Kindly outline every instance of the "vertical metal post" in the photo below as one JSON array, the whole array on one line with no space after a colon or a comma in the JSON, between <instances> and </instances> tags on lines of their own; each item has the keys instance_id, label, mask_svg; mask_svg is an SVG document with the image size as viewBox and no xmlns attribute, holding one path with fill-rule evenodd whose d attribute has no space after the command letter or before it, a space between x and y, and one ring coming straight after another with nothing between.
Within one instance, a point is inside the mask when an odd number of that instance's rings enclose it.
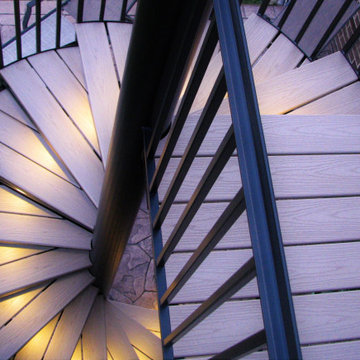
<instances>
[{"instance_id":1,"label":"vertical metal post","mask_svg":"<svg viewBox=\"0 0 360 360\"><path fill-rule=\"evenodd\" d=\"M214 0L214 7L228 90L230 106L245 197L249 227L257 273L257 277L267 341L268 352L271 359L301 359L301 353L284 252L271 178L256 95L247 46L241 11L237 0Z\"/></svg>"},{"instance_id":2,"label":"vertical metal post","mask_svg":"<svg viewBox=\"0 0 360 360\"><path fill-rule=\"evenodd\" d=\"M83 22L84 3L84 0L78 0L77 17L77 23L79 23Z\"/></svg>"},{"instance_id":3,"label":"vertical metal post","mask_svg":"<svg viewBox=\"0 0 360 360\"><path fill-rule=\"evenodd\" d=\"M3 50L2 46L1 31L0 34L0 69L4 67L3 58Z\"/></svg>"},{"instance_id":4,"label":"vertical metal post","mask_svg":"<svg viewBox=\"0 0 360 360\"><path fill-rule=\"evenodd\" d=\"M56 9L56 48L60 48L61 34L61 6L62 0L57 0Z\"/></svg>"},{"instance_id":5,"label":"vertical metal post","mask_svg":"<svg viewBox=\"0 0 360 360\"><path fill-rule=\"evenodd\" d=\"M16 39L17 59L18 60L20 60L22 57L22 53L21 34L21 28L20 15L20 11L19 0L15 0L13 1L14 9L15 25Z\"/></svg>"},{"instance_id":6,"label":"vertical metal post","mask_svg":"<svg viewBox=\"0 0 360 360\"><path fill-rule=\"evenodd\" d=\"M127 6L128 0L123 0L122 8L121 11L121 15L120 20L121 22L125 22L127 13Z\"/></svg>"},{"instance_id":7,"label":"vertical metal post","mask_svg":"<svg viewBox=\"0 0 360 360\"><path fill-rule=\"evenodd\" d=\"M289 4L287 5L285 11L280 20L278 24L279 29L281 29L285 23L291 12L297 0L290 0Z\"/></svg>"},{"instance_id":8,"label":"vertical metal post","mask_svg":"<svg viewBox=\"0 0 360 360\"><path fill-rule=\"evenodd\" d=\"M270 2L270 0L263 0L260 7L258 11L258 15L263 16L265 13Z\"/></svg>"},{"instance_id":9,"label":"vertical metal post","mask_svg":"<svg viewBox=\"0 0 360 360\"><path fill-rule=\"evenodd\" d=\"M106 0L101 0L101 4L99 16L99 21L103 21L104 19L105 10L106 6Z\"/></svg>"},{"instance_id":10,"label":"vertical metal post","mask_svg":"<svg viewBox=\"0 0 360 360\"><path fill-rule=\"evenodd\" d=\"M41 52L41 0L36 0L35 9L35 13L36 31L36 51L37 53Z\"/></svg>"}]
</instances>

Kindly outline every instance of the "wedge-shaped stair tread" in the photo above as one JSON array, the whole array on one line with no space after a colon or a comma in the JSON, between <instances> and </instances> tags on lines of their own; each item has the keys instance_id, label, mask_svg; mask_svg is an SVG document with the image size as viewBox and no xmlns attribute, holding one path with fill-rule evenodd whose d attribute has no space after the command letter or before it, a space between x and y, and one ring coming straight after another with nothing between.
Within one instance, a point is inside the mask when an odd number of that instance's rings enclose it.
<instances>
[{"instance_id":1,"label":"wedge-shaped stair tread","mask_svg":"<svg viewBox=\"0 0 360 360\"><path fill-rule=\"evenodd\" d=\"M97 136L87 95L85 90L78 81L63 61L55 51L49 51L29 58L29 61L46 85L67 113L95 151L100 152L98 145ZM51 70L46 66L51 62Z\"/></svg>"},{"instance_id":2,"label":"wedge-shaped stair tread","mask_svg":"<svg viewBox=\"0 0 360 360\"><path fill-rule=\"evenodd\" d=\"M100 359L106 359L107 354L106 343L106 331L105 316L104 301L102 296L98 295L92 308L89 316L85 324L84 328L82 332L82 348L83 360Z\"/></svg>"},{"instance_id":3,"label":"wedge-shaped stair tread","mask_svg":"<svg viewBox=\"0 0 360 360\"><path fill-rule=\"evenodd\" d=\"M282 114L290 111L305 104L339 89L357 80L357 76L341 52L337 52L306 65L301 66L301 67L272 78L257 85L256 89L261 114Z\"/></svg>"},{"instance_id":4,"label":"wedge-shaped stair tread","mask_svg":"<svg viewBox=\"0 0 360 360\"><path fill-rule=\"evenodd\" d=\"M81 190L38 165L5 146L0 143L0 158L2 165L0 169L0 177L5 181L18 188L52 209L92 229L95 224L96 214L96 208Z\"/></svg>"},{"instance_id":5,"label":"wedge-shaped stair tread","mask_svg":"<svg viewBox=\"0 0 360 360\"><path fill-rule=\"evenodd\" d=\"M79 270L90 267L91 263L89 257L88 252L84 251L69 250L63 249L56 249L7 264L0 267L0 277L2 280L0 287L0 295L10 293L36 284L48 280Z\"/></svg>"},{"instance_id":6,"label":"wedge-shaped stair tread","mask_svg":"<svg viewBox=\"0 0 360 360\"><path fill-rule=\"evenodd\" d=\"M255 82L261 82L270 79L275 76L276 76L293 69L296 67L304 56L304 54L287 38L283 35L281 33L270 47L258 61L253 68L253 73Z\"/></svg>"},{"instance_id":7,"label":"wedge-shaped stair tread","mask_svg":"<svg viewBox=\"0 0 360 360\"><path fill-rule=\"evenodd\" d=\"M15 359L18 360L27 360L31 359L33 360L42 359L52 336L59 319L59 315L57 315L44 327L16 354Z\"/></svg>"},{"instance_id":8,"label":"wedge-shaped stair tread","mask_svg":"<svg viewBox=\"0 0 360 360\"><path fill-rule=\"evenodd\" d=\"M24 111L16 101L10 91L6 89L1 91L0 92L0 110L5 113L9 115L15 119L32 128L37 131L36 127L25 113Z\"/></svg>"},{"instance_id":9,"label":"wedge-shaped stair tread","mask_svg":"<svg viewBox=\"0 0 360 360\"><path fill-rule=\"evenodd\" d=\"M119 95L119 87L117 82L115 70L108 42L104 23L89 23L87 24L76 24L76 30L83 66L89 97L91 107L96 128L102 157L104 164L106 164L108 153ZM103 105L106 100L106 106Z\"/></svg>"},{"instance_id":10,"label":"wedge-shaped stair tread","mask_svg":"<svg viewBox=\"0 0 360 360\"><path fill-rule=\"evenodd\" d=\"M95 299L98 289L92 286L90 286L79 295L65 308L47 349L43 360L70 359L75 349L85 323Z\"/></svg>"},{"instance_id":11,"label":"wedge-shaped stair tread","mask_svg":"<svg viewBox=\"0 0 360 360\"><path fill-rule=\"evenodd\" d=\"M19 312L24 308L40 293L44 290L44 286L36 287L37 288L28 289L23 292L12 295L3 300L0 301L0 328L11 319Z\"/></svg>"},{"instance_id":12,"label":"wedge-shaped stair tread","mask_svg":"<svg viewBox=\"0 0 360 360\"><path fill-rule=\"evenodd\" d=\"M22 195L5 186L0 186L0 212L5 212L18 214L39 216L59 218L59 216L45 208L34 202L26 198Z\"/></svg>"},{"instance_id":13,"label":"wedge-shaped stair tread","mask_svg":"<svg viewBox=\"0 0 360 360\"><path fill-rule=\"evenodd\" d=\"M106 316L105 314L106 324L106 331L107 347L111 355L114 360L121 359L138 359L135 352L124 330L124 325L115 317L106 310Z\"/></svg>"},{"instance_id":14,"label":"wedge-shaped stair tread","mask_svg":"<svg viewBox=\"0 0 360 360\"><path fill-rule=\"evenodd\" d=\"M70 47L66 48L62 48L57 50L57 52L64 61L69 68L76 77L83 87L86 89L86 84L83 70L82 65L80 51L78 47Z\"/></svg>"},{"instance_id":15,"label":"wedge-shaped stair tread","mask_svg":"<svg viewBox=\"0 0 360 360\"><path fill-rule=\"evenodd\" d=\"M129 46L132 28L133 24L119 23L113 22L115 23L108 22L107 26L113 50L117 69L121 83L123 80L123 76L127 54Z\"/></svg>"},{"instance_id":16,"label":"wedge-shaped stair tread","mask_svg":"<svg viewBox=\"0 0 360 360\"><path fill-rule=\"evenodd\" d=\"M38 245L59 247L88 250L91 250L91 243L92 233L87 231L67 220L38 217L25 215L9 214L0 213L0 242L21 244Z\"/></svg>"},{"instance_id":17,"label":"wedge-shaped stair tread","mask_svg":"<svg viewBox=\"0 0 360 360\"><path fill-rule=\"evenodd\" d=\"M308 104L293 111L291 114L356 114L360 114L360 104L359 100L360 92L360 82L358 81L354 83L324 97Z\"/></svg>"},{"instance_id":18,"label":"wedge-shaped stair tread","mask_svg":"<svg viewBox=\"0 0 360 360\"><path fill-rule=\"evenodd\" d=\"M108 301L106 304L106 316L113 318L121 325L127 336L127 337L132 345L137 348L148 356L153 359L162 359L162 351L161 340L140 324L136 321L127 316L127 315L110 303Z\"/></svg>"},{"instance_id":19,"label":"wedge-shaped stair tread","mask_svg":"<svg viewBox=\"0 0 360 360\"><path fill-rule=\"evenodd\" d=\"M358 277L360 266L356 256L360 249L360 242L354 243L344 243L298 246L285 247L285 251L292 293L309 293L323 291L330 291L346 289L355 289L360 287L360 281ZM176 296L173 301L175 303L198 302L206 300L218 288L252 256L251 250L233 250L231 251L214 251L209 255ZM173 254L168 261L166 269L167 281L169 286L191 255L187 253ZM258 289L255 279L235 294L235 298L245 298L258 297Z\"/></svg>"},{"instance_id":20,"label":"wedge-shaped stair tread","mask_svg":"<svg viewBox=\"0 0 360 360\"><path fill-rule=\"evenodd\" d=\"M142 325L147 329L156 331L160 331L160 328L158 311L149 309L134 305L127 304L109 300L109 302L132 319L136 321Z\"/></svg>"},{"instance_id":21,"label":"wedge-shaped stair tread","mask_svg":"<svg viewBox=\"0 0 360 360\"><path fill-rule=\"evenodd\" d=\"M81 272L70 275L57 280L45 290L10 322L0 330L0 357L7 359L13 355L30 339L86 287L94 280L87 270L86 270Z\"/></svg>"},{"instance_id":22,"label":"wedge-shaped stair tread","mask_svg":"<svg viewBox=\"0 0 360 360\"><path fill-rule=\"evenodd\" d=\"M1 73L19 100L26 109L46 139L68 168L71 173L96 205L98 204L101 190L103 175L103 166L85 139L48 90L45 85L36 73L30 66L25 59L1 70Z\"/></svg>"},{"instance_id":23,"label":"wedge-shaped stair tread","mask_svg":"<svg viewBox=\"0 0 360 360\"><path fill-rule=\"evenodd\" d=\"M71 182L71 181L57 163L41 141L39 134L30 128L22 124L5 114L0 113L0 142L6 145L26 157L66 180Z\"/></svg>"},{"instance_id":24,"label":"wedge-shaped stair tread","mask_svg":"<svg viewBox=\"0 0 360 360\"><path fill-rule=\"evenodd\" d=\"M24 248L22 247L16 247L5 245L0 245L0 265L1 265L14 261L34 255L48 250L51 248L43 247L39 247L41 246L35 247Z\"/></svg>"}]
</instances>

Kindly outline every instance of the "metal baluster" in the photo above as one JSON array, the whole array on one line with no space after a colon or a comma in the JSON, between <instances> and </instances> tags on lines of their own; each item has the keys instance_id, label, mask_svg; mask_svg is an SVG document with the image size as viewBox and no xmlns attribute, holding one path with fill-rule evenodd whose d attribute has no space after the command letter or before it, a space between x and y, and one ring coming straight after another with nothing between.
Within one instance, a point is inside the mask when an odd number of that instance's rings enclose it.
<instances>
[{"instance_id":1,"label":"metal baluster","mask_svg":"<svg viewBox=\"0 0 360 360\"><path fill-rule=\"evenodd\" d=\"M18 60L20 60L22 57L22 52L21 33L20 13L20 11L19 0L15 0L13 1L14 9L15 25L16 39L17 59Z\"/></svg>"},{"instance_id":2,"label":"metal baluster","mask_svg":"<svg viewBox=\"0 0 360 360\"><path fill-rule=\"evenodd\" d=\"M36 0L35 9L35 13L36 31L36 51L37 53L41 52L41 0Z\"/></svg>"},{"instance_id":3,"label":"metal baluster","mask_svg":"<svg viewBox=\"0 0 360 360\"><path fill-rule=\"evenodd\" d=\"M61 34L61 5L62 0L57 0L56 9L56 48L60 48Z\"/></svg>"}]
</instances>

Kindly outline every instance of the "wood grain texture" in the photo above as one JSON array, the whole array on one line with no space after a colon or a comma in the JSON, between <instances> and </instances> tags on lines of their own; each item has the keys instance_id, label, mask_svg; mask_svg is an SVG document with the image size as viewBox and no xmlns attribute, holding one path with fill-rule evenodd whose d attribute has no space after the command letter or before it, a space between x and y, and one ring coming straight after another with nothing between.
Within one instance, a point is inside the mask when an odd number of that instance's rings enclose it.
<instances>
[{"instance_id":1,"label":"wood grain texture","mask_svg":"<svg viewBox=\"0 0 360 360\"><path fill-rule=\"evenodd\" d=\"M37 125L44 137L68 168L71 173L96 205L98 204L100 195L103 176L103 168L101 163L87 142L45 86L37 74L30 66L27 61L23 60L3 69L1 73L16 95Z\"/></svg>"},{"instance_id":2,"label":"wood grain texture","mask_svg":"<svg viewBox=\"0 0 360 360\"><path fill-rule=\"evenodd\" d=\"M285 73L258 84L257 83L256 90L261 114L280 114L285 113L339 89L357 80L356 75L344 57L341 53L335 53L316 61Z\"/></svg>"},{"instance_id":3,"label":"wood grain texture","mask_svg":"<svg viewBox=\"0 0 360 360\"><path fill-rule=\"evenodd\" d=\"M0 213L0 242L11 243L49 246L89 250L91 249L91 241L93 234L87 231L67 220L38 217L25 215L9 214Z\"/></svg>"},{"instance_id":4,"label":"wood grain texture","mask_svg":"<svg viewBox=\"0 0 360 360\"><path fill-rule=\"evenodd\" d=\"M5 146L0 143L0 158L1 162L0 171L0 177L16 188L36 199L50 208L82 224L88 228L92 229L95 225L96 213L96 209L84 193L83 191L31 161Z\"/></svg>"},{"instance_id":5,"label":"wood grain texture","mask_svg":"<svg viewBox=\"0 0 360 360\"><path fill-rule=\"evenodd\" d=\"M18 260L49 250L51 248L45 247L31 247L27 248L21 247L16 247L4 245L0 245L0 265L4 265L4 264Z\"/></svg>"},{"instance_id":6,"label":"wood grain texture","mask_svg":"<svg viewBox=\"0 0 360 360\"><path fill-rule=\"evenodd\" d=\"M62 249L57 249L33 256L14 262L4 265L0 267L0 278L2 279L0 287L0 295L2 295L10 293L63 275L90 267L91 263L87 252L83 251L68 250Z\"/></svg>"},{"instance_id":7,"label":"wood grain texture","mask_svg":"<svg viewBox=\"0 0 360 360\"><path fill-rule=\"evenodd\" d=\"M301 344L307 344L355 339L360 338L360 331L358 326L360 318L359 305L360 291L351 291L347 292L327 293L312 295L294 296L294 304ZM258 299L248 301L232 301L224 304L178 342L174 346L175 356L192 356L217 353L233 345L242 339L262 329L260 305ZM172 329L176 326L199 305L170 306ZM216 334L216 336L209 336L209 334ZM224 326L225 322L229 326Z\"/></svg>"},{"instance_id":8,"label":"wood grain texture","mask_svg":"<svg viewBox=\"0 0 360 360\"><path fill-rule=\"evenodd\" d=\"M29 61L51 92L65 110L80 131L87 140L94 150L98 153L100 152L98 144L96 131L86 91L84 89L62 60L55 51L50 51L44 53L38 54L29 58ZM51 62L51 72L47 66Z\"/></svg>"},{"instance_id":9,"label":"wood grain texture","mask_svg":"<svg viewBox=\"0 0 360 360\"><path fill-rule=\"evenodd\" d=\"M160 331L160 328L158 311L141 307L141 306L132 305L118 302L119 301L114 301L108 300L111 304L127 315L127 316L136 321L142 325L149 330Z\"/></svg>"},{"instance_id":10,"label":"wood grain texture","mask_svg":"<svg viewBox=\"0 0 360 360\"><path fill-rule=\"evenodd\" d=\"M109 34L112 47L115 59L116 67L120 78L120 82L122 83L125 66L126 59L129 46L133 24L119 23L113 22L115 23L107 22L107 27Z\"/></svg>"},{"instance_id":11,"label":"wood grain texture","mask_svg":"<svg viewBox=\"0 0 360 360\"><path fill-rule=\"evenodd\" d=\"M5 299L0 301L0 328L11 319L36 297L40 292L44 290L44 286L33 288L24 292L15 294Z\"/></svg>"},{"instance_id":12,"label":"wood grain texture","mask_svg":"<svg viewBox=\"0 0 360 360\"><path fill-rule=\"evenodd\" d=\"M58 322L59 315L57 315L31 339L29 341L15 356L15 360L26 360L30 359L35 360L41 360L43 357L46 349L49 343L51 337Z\"/></svg>"},{"instance_id":13,"label":"wood grain texture","mask_svg":"<svg viewBox=\"0 0 360 360\"><path fill-rule=\"evenodd\" d=\"M355 289L360 287L358 276L360 266L357 260L360 247L360 242L344 243L298 246L285 247L285 251L292 293L309 293L321 291L331 291L345 289ZM230 251L214 251L210 254L175 297L172 303L200 302L205 300L215 291L252 256L252 250L234 250ZM178 253L172 255L168 261L166 269L167 281L169 286L190 257L192 253ZM252 281L235 294L232 298L245 298L258 297L258 290L256 280Z\"/></svg>"},{"instance_id":14,"label":"wood grain texture","mask_svg":"<svg viewBox=\"0 0 360 360\"><path fill-rule=\"evenodd\" d=\"M46 148L42 142L43 141L37 132L15 120L6 114L0 113L0 142L16 151L33 161L66 180L76 185L77 184L73 182L67 176Z\"/></svg>"},{"instance_id":15,"label":"wood grain texture","mask_svg":"<svg viewBox=\"0 0 360 360\"><path fill-rule=\"evenodd\" d=\"M82 331L84 325L94 302L98 289L92 286L90 286L80 294L65 308L47 349L43 360L69 359L74 352Z\"/></svg>"},{"instance_id":16,"label":"wood grain texture","mask_svg":"<svg viewBox=\"0 0 360 360\"><path fill-rule=\"evenodd\" d=\"M358 115L360 112L360 104L358 100L360 92L360 82L358 81L352 84L319 99L295 110L290 114L301 114L305 115L318 114L354 114Z\"/></svg>"},{"instance_id":17,"label":"wood grain texture","mask_svg":"<svg viewBox=\"0 0 360 360\"><path fill-rule=\"evenodd\" d=\"M106 165L108 152L115 116L119 94L119 87L117 82L115 70L108 42L104 23L89 23L87 24L76 24L76 30L83 66L89 97L91 107L96 128L102 157L105 166ZM103 105L106 98L106 106Z\"/></svg>"},{"instance_id":18,"label":"wood grain texture","mask_svg":"<svg viewBox=\"0 0 360 360\"><path fill-rule=\"evenodd\" d=\"M82 65L80 51L78 47L70 47L66 48L56 49L57 52L64 61L69 68L76 77L77 79L86 90L86 84L83 70Z\"/></svg>"},{"instance_id":19,"label":"wood grain texture","mask_svg":"<svg viewBox=\"0 0 360 360\"><path fill-rule=\"evenodd\" d=\"M279 35L269 48L265 52L263 56L259 60L253 67L253 74L255 82L258 83L268 80L275 76L276 76L293 69L297 66L303 57L303 53L287 38L284 35L280 34Z\"/></svg>"},{"instance_id":20,"label":"wood grain texture","mask_svg":"<svg viewBox=\"0 0 360 360\"><path fill-rule=\"evenodd\" d=\"M131 344L140 350L148 356L153 359L162 359L162 351L161 340L144 327L134 320L129 317L124 313L113 305L111 303L107 302L105 306L107 318L114 318L122 327L125 333ZM112 354L114 353L110 350Z\"/></svg>"},{"instance_id":21,"label":"wood grain texture","mask_svg":"<svg viewBox=\"0 0 360 360\"><path fill-rule=\"evenodd\" d=\"M22 311L10 322L0 330L0 356L3 358L9 358L14 354L61 310L85 288L94 280L87 270L61 278L56 281L43 292Z\"/></svg>"},{"instance_id":22,"label":"wood grain texture","mask_svg":"<svg viewBox=\"0 0 360 360\"><path fill-rule=\"evenodd\" d=\"M31 128L35 130L37 130L36 126L35 125L29 118L24 111L16 101L12 94L11 94L9 90L5 89L5 90L0 91L0 110L5 113L17 120L21 122Z\"/></svg>"},{"instance_id":23,"label":"wood grain texture","mask_svg":"<svg viewBox=\"0 0 360 360\"><path fill-rule=\"evenodd\" d=\"M85 324L82 334L82 341L83 359L87 360L106 359L106 332L105 317L104 300L102 295L98 295L92 308L89 316Z\"/></svg>"},{"instance_id":24,"label":"wood grain texture","mask_svg":"<svg viewBox=\"0 0 360 360\"><path fill-rule=\"evenodd\" d=\"M12 190L12 189L2 185L0 188L0 212L14 213L19 214L38 216L50 217L55 218L59 218L59 216L45 208L25 197L21 194Z\"/></svg>"}]
</instances>

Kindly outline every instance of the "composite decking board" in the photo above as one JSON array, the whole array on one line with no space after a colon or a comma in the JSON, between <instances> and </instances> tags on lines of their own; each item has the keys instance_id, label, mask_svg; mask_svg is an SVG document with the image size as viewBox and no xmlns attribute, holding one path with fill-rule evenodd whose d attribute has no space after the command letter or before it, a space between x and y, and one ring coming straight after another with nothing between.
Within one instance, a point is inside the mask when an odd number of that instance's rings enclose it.
<instances>
[{"instance_id":1,"label":"composite decking board","mask_svg":"<svg viewBox=\"0 0 360 360\"><path fill-rule=\"evenodd\" d=\"M76 30L83 66L88 92L89 99L97 132L99 144L104 165L106 165L109 147L119 95L119 89L114 66L106 32L104 23L89 23L87 24L76 24ZM103 105L106 98L106 106Z\"/></svg>"},{"instance_id":2,"label":"composite decking board","mask_svg":"<svg viewBox=\"0 0 360 360\"><path fill-rule=\"evenodd\" d=\"M47 349L43 360L67 359L71 358L81 334L83 328L98 291L98 289L92 286L90 286L76 297L64 310Z\"/></svg>"},{"instance_id":3,"label":"composite decking board","mask_svg":"<svg viewBox=\"0 0 360 360\"><path fill-rule=\"evenodd\" d=\"M50 340L58 321L60 315L57 315L31 339L29 341L15 356L15 360L27 360L31 359L33 360L38 359L42 359L46 350Z\"/></svg>"},{"instance_id":4,"label":"composite decking board","mask_svg":"<svg viewBox=\"0 0 360 360\"><path fill-rule=\"evenodd\" d=\"M107 347L113 359L137 359L136 354L123 328L123 324L117 320L118 319L109 314L107 310L105 310L106 332Z\"/></svg>"},{"instance_id":5,"label":"composite decking board","mask_svg":"<svg viewBox=\"0 0 360 360\"><path fill-rule=\"evenodd\" d=\"M161 340L140 324L136 321L127 316L127 315L110 303L108 301L105 306L106 316L114 318L123 328L130 343L148 356L153 359L162 359L162 349Z\"/></svg>"},{"instance_id":6,"label":"composite decking board","mask_svg":"<svg viewBox=\"0 0 360 360\"><path fill-rule=\"evenodd\" d=\"M92 308L83 330L82 333L82 346L83 360L100 359L106 359L106 333L105 316L104 301L102 295L98 295Z\"/></svg>"},{"instance_id":7,"label":"composite decking board","mask_svg":"<svg viewBox=\"0 0 360 360\"><path fill-rule=\"evenodd\" d=\"M95 151L100 154L95 127L86 91L79 83L66 65L55 51L49 51L29 58L28 60L42 79L46 85L65 110L80 131ZM51 70L46 66L51 62Z\"/></svg>"},{"instance_id":8,"label":"composite decking board","mask_svg":"<svg viewBox=\"0 0 360 360\"><path fill-rule=\"evenodd\" d=\"M26 60L23 60L1 70L1 74L5 79L37 125L44 137L67 167L71 173L91 199L97 205L99 200L104 173L102 164L92 149L71 120L65 113L55 99L47 89L42 81Z\"/></svg>"},{"instance_id":9,"label":"composite decking board","mask_svg":"<svg viewBox=\"0 0 360 360\"><path fill-rule=\"evenodd\" d=\"M360 92L360 82L358 81L354 83L319 99L295 110L290 113L293 114L305 115L309 114L356 114L356 115L360 114L360 104L359 100Z\"/></svg>"},{"instance_id":10,"label":"composite decking board","mask_svg":"<svg viewBox=\"0 0 360 360\"><path fill-rule=\"evenodd\" d=\"M72 355L71 360L83 360L82 351L82 339L80 338L77 344L73 354Z\"/></svg>"},{"instance_id":11,"label":"composite decking board","mask_svg":"<svg viewBox=\"0 0 360 360\"><path fill-rule=\"evenodd\" d=\"M8 294L15 291L67 274L72 272L81 270L90 267L91 263L89 257L88 252L84 251L69 250L63 249L56 249L4 265L0 267L0 278L2 279L0 287L0 295Z\"/></svg>"},{"instance_id":12,"label":"composite decking board","mask_svg":"<svg viewBox=\"0 0 360 360\"><path fill-rule=\"evenodd\" d=\"M57 280L52 284L4 327L0 331L0 356L3 358L9 358L30 339L86 287L95 279L86 270L63 277Z\"/></svg>"},{"instance_id":13,"label":"composite decking board","mask_svg":"<svg viewBox=\"0 0 360 360\"><path fill-rule=\"evenodd\" d=\"M22 195L5 186L1 185L0 188L0 212L14 213L18 214L49 217L55 218L59 218L59 216L45 208L34 202L26 198Z\"/></svg>"},{"instance_id":14,"label":"composite decking board","mask_svg":"<svg viewBox=\"0 0 360 360\"><path fill-rule=\"evenodd\" d=\"M330 291L360 288L360 281L358 276L360 268L357 255L360 250L360 242L342 243L285 247L286 260L289 274L291 289L293 293L309 293L323 291ZM213 251L205 260L180 291L173 299L173 303L201 302L205 300L245 263L252 257L252 250L233 250L231 251ZM191 255L191 253L178 253L172 255L167 263L166 270L167 283L170 285ZM233 298L244 298L259 297L256 280L252 281L235 294Z\"/></svg>"},{"instance_id":15,"label":"composite decking board","mask_svg":"<svg viewBox=\"0 0 360 360\"><path fill-rule=\"evenodd\" d=\"M348 153L353 153L360 152L360 115L290 115L263 115L261 118L266 144L267 151L269 155L281 154ZM210 156L215 154L216 150L231 124L231 115L217 115L209 129L196 156ZM198 120L198 116L190 116L187 120L174 150L173 156L182 156L184 153L189 140ZM166 139L162 139L155 156L159 157L164 146Z\"/></svg>"},{"instance_id":16,"label":"composite decking board","mask_svg":"<svg viewBox=\"0 0 360 360\"><path fill-rule=\"evenodd\" d=\"M20 311L38 295L44 290L44 286L33 289L27 290L22 293L13 295L9 297L4 300L0 301L0 328L16 315Z\"/></svg>"},{"instance_id":17,"label":"composite decking board","mask_svg":"<svg viewBox=\"0 0 360 360\"><path fill-rule=\"evenodd\" d=\"M359 173L360 165L360 153L335 155L303 155L269 156L270 169L276 198L291 198L337 196L360 195ZM237 157L232 156L228 162L206 198L207 201L223 201L232 199L241 186L241 182ZM188 202L211 160L209 156L195 158L175 200L177 202ZM163 180L158 189L159 201L163 201L165 193L180 161L180 158L171 158Z\"/></svg>"},{"instance_id":18,"label":"composite decking board","mask_svg":"<svg viewBox=\"0 0 360 360\"><path fill-rule=\"evenodd\" d=\"M5 146L0 143L0 158L2 166L0 168L0 177L20 190L25 192L52 209L78 222L91 229L94 227L96 218L96 209L83 191L31 161Z\"/></svg>"},{"instance_id":19,"label":"composite decking board","mask_svg":"<svg viewBox=\"0 0 360 360\"><path fill-rule=\"evenodd\" d=\"M78 47L67 47L69 48L56 49L57 52L76 77L83 87L86 89L86 84L83 70L82 65L80 52Z\"/></svg>"},{"instance_id":20,"label":"composite decking board","mask_svg":"<svg viewBox=\"0 0 360 360\"><path fill-rule=\"evenodd\" d=\"M16 101L10 91L6 89L1 91L0 92L0 110L16 119L26 125L35 130L37 130L36 126L32 122L29 118L25 113L24 111Z\"/></svg>"},{"instance_id":21,"label":"composite decking board","mask_svg":"<svg viewBox=\"0 0 360 360\"><path fill-rule=\"evenodd\" d=\"M251 64L253 64L270 43L277 34L277 29L256 15L254 14L245 21L245 31L246 33L250 59ZM220 51L213 55L205 74L202 82L195 99L190 112L193 113L202 109L206 102L217 77L223 65Z\"/></svg>"},{"instance_id":22,"label":"composite decking board","mask_svg":"<svg viewBox=\"0 0 360 360\"><path fill-rule=\"evenodd\" d=\"M338 52L292 70L263 82L256 84L256 91L261 114L280 114L288 112L294 109L326 95L352 83L357 80L357 76L343 55Z\"/></svg>"},{"instance_id":23,"label":"composite decking board","mask_svg":"<svg viewBox=\"0 0 360 360\"><path fill-rule=\"evenodd\" d=\"M5 213L0 213L0 242L33 245L51 246L58 247L80 249L87 250L91 250L91 241L93 234L66 220L31 216Z\"/></svg>"},{"instance_id":24,"label":"composite decking board","mask_svg":"<svg viewBox=\"0 0 360 360\"><path fill-rule=\"evenodd\" d=\"M270 79L275 76L276 76L293 69L299 64L304 55L291 41L282 34L279 35L270 47L253 67L253 73L255 82L261 82Z\"/></svg>"},{"instance_id":25,"label":"composite decking board","mask_svg":"<svg viewBox=\"0 0 360 360\"><path fill-rule=\"evenodd\" d=\"M359 211L360 197L336 197L333 198L299 199L289 200L280 200L276 202L284 245L290 245L335 242L340 241L352 241L360 239ZM220 203L204 203L200 208L174 251L194 251L229 203L227 202ZM217 249L247 248L251 246L246 213L245 211L225 235L218 245ZM167 217L162 227L163 241L166 241L185 208L186 204L174 204L171 208Z\"/></svg>"},{"instance_id":26,"label":"composite decking board","mask_svg":"<svg viewBox=\"0 0 360 360\"><path fill-rule=\"evenodd\" d=\"M109 300L110 303L134 320L138 322L146 328L150 330L160 331L160 328L158 311L141 307L142 306L131 305L114 301Z\"/></svg>"},{"instance_id":27,"label":"composite decking board","mask_svg":"<svg viewBox=\"0 0 360 360\"><path fill-rule=\"evenodd\" d=\"M45 247L35 247L25 248L8 246L0 245L0 265L6 264L6 263L18 260L49 250L51 248Z\"/></svg>"},{"instance_id":28,"label":"composite decking board","mask_svg":"<svg viewBox=\"0 0 360 360\"><path fill-rule=\"evenodd\" d=\"M40 139L39 134L30 128L13 119L13 118L3 113L0 113L0 142L11 148L26 157L66 180L76 185L76 184L71 181L63 171L46 148Z\"/></svg>"},{"instance_id":29,"label":"composite decking board","mask_svg":"<svg viewBox=\"0 0 360 360\"><path fill-rule=\"evenodd\" d=\"M300 340L301 344L315 344L321 342L339 341L360 338L359 322L360 318L360 291L355 291L342 292L297 296L293 297ZM241 340L263 328L260 304L258 300L251 300L247 301L231 301L224 304L174 345L175 356L193 356L217 353L226 349ZM197 308L198 304L190 305L170 306L170 318L173 329ZM216 336L209 336L209 334L216 334Z\"/></svg>"},{"instance_id":30,"label":"composite decking board","mask_svg":"<svg viewBox=\"0 0 360 360\"><path fill-rule=\"evenodd\" d=\"M117 69L120 78L120 82L122 83L125 66L126 59L130 41L131 33L133 25L124 23L112 23L108 22L107 26L114 55Z\"/></svg>"}]
</instances>

